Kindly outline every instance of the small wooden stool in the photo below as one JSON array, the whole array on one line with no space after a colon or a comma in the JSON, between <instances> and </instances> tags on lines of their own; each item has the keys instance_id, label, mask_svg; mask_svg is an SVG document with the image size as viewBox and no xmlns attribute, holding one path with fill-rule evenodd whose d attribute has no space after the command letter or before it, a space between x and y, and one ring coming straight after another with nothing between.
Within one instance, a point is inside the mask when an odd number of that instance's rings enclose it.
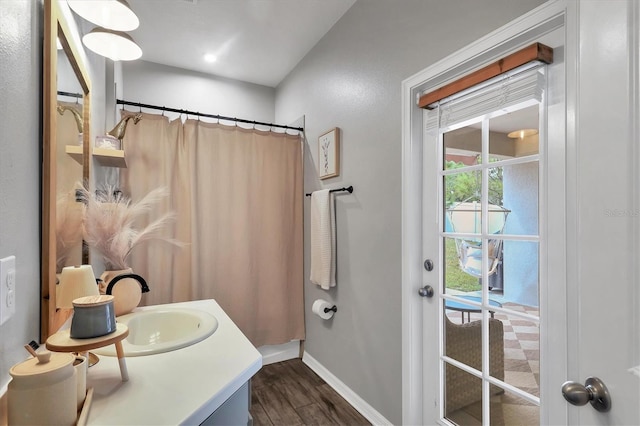
<instances>
[{"instance_id":1,"label":"small wooden stool","mask_svg":"<svg viewBox=\"0 0 640 426\"><path fill-rule=\"evenodd\" d=\"M122 345L122 340L128 336L129 330L127 326L123 324L117 323L115 332L99 337L83 339L75 339L71 338L69 329L57 332L49 337L46 342L46 348L51 351L58 352L87 352L93 349L115 344L121 375L122 381L127 382L129 378Z\"/></svg>"}]
</instances>

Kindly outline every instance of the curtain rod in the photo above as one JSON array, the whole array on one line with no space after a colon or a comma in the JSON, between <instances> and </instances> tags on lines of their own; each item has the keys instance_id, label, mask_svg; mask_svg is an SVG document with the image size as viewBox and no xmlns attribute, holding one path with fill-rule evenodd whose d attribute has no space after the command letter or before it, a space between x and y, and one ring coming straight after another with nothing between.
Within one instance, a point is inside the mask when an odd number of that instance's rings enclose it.
<instances>
[{"instance_id":1,"label":"curtain rod","mask_svg":"<svg viewBox=\"0 0 640 426\"><path fill-rule=\"evenodd\" d=\"M295 130L302 132L304 132L303 127L295 127L270 123L249 120L210 114L201 113L182 109L170 108L163 106L158 106L117 99L115 104L133 106L141 108L154 109L163 111L189 115L193 115L201 117L213 118L219 120L232 121L236 122L256 125L260 125L279 128Z\"/></svg>"},{"instance_id":2,"label":"curtain rod","mask_svg":"<svg viewBox=\"0 0 640 426\"><path fill-rule=\"evenodd\" d=\"M71 97L78 98L83 98L84 95L79 93L74 93L62 91L57 91L58 96L59 95Z\"/></svg>"}]
</instances>

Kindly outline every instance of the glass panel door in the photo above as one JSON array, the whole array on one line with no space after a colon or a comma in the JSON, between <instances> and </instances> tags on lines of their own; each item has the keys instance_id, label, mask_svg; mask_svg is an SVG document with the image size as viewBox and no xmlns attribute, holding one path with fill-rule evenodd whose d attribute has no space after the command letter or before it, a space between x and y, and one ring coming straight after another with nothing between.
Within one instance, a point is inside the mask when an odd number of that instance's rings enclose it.
<instances>
[{"instance_id":1,"label":"glass panel door","mask_svg":"<svg viewBox=\"0 0 640 426\"><path fill-rule=\"evenodd\" d=\"M541 173L539 134L540 104L529 104L486 115L456 128L443 129L440 133L440 178L441 221L440 240L442 256L440 292L441 334L441 415L452 423L461 425L478 424L506 425L513 424L539 424L540 331L539 216L539 177Z\"/></svg>"}]
</instances>

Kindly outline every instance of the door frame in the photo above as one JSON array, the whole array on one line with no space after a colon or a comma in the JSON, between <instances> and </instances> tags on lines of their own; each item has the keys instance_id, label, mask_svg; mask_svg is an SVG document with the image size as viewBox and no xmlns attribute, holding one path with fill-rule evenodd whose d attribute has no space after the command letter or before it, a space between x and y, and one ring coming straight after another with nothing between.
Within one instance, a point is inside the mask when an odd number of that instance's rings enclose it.
<instances>
[{"instance_id":1,"label":"door frame","mask_svg":"<svg viewBox=\"0 0 640 426\"><path fill-rule=\"evenodd\" d=\"M565 140L561 150L547 149L547 173L543 182L566 182L560 191L556 190L544 204L561 203L563 212L570 216L575 205L570 198L575 197L576 173L576 116L578 49L578 3L573 1L557 0L546 3L407 79L402 84L402 379L402 402L403 424L423 424L423 401L431 401L435 404L434 391L423 385L423 299L417 296L418 289L423 286L422 251L422 163L423 111L417 107L417 99L423 91L441 86L535 41L541 36L559 28L564 28L564 73L565 97L561 123L549 120L549 126L562 127ZM541 407L540 418L542 424L551 424L551 412L555 421L567 420L567 405L560 396L560 385L567 375L568 343L567 326L578 323L574 317L578 315L577 306L567 304L566 293L577 284L570 279L575 276L576 260L565 248L577 240L575 224L566 223L563 217L547 221L547 230L541 229L540 235L556 236L549 246L548 258L541 258L541 279L544 273L546 282L566 282L566 288L554 295L553 305L561 308L541 310L541 336L547 336L547 323L562 331L559 336L553 336L554 361L541 370L541 383L548 383L540 391L546 405ZM548 359L550 342L542 340L541 345L541 358ZM545 387L548 392L557 390L558 398L545 395ZM541 288L541 301L546 296Z\"/></svg>"}]
</instances>

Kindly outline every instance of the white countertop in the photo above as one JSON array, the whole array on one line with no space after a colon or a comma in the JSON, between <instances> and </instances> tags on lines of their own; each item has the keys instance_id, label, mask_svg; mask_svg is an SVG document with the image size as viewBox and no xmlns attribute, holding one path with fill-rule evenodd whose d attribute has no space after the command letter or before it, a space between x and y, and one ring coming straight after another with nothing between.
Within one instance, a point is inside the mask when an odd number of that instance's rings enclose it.
<instances>
[{"instance_id":1,"label":"white countertop","mask_svg":"<svg viewBox=\"0 0 640 426\"><path fill-rule=\"evenodd\" d=\"M88 421L89 425L144 424L161 425L200 424L262 367L262 356L214 300L197 301L136 308L135 311L152 309L156 307L181 307L199 309L209 312L216 317L219 323L217 330L205 340L182 349L148 356L128 357L126 361L130 378L128 382L122 382L117 357L100 356L100 362L88 369L87 386L95 389Z\"/></svg>"}]
</instances>

